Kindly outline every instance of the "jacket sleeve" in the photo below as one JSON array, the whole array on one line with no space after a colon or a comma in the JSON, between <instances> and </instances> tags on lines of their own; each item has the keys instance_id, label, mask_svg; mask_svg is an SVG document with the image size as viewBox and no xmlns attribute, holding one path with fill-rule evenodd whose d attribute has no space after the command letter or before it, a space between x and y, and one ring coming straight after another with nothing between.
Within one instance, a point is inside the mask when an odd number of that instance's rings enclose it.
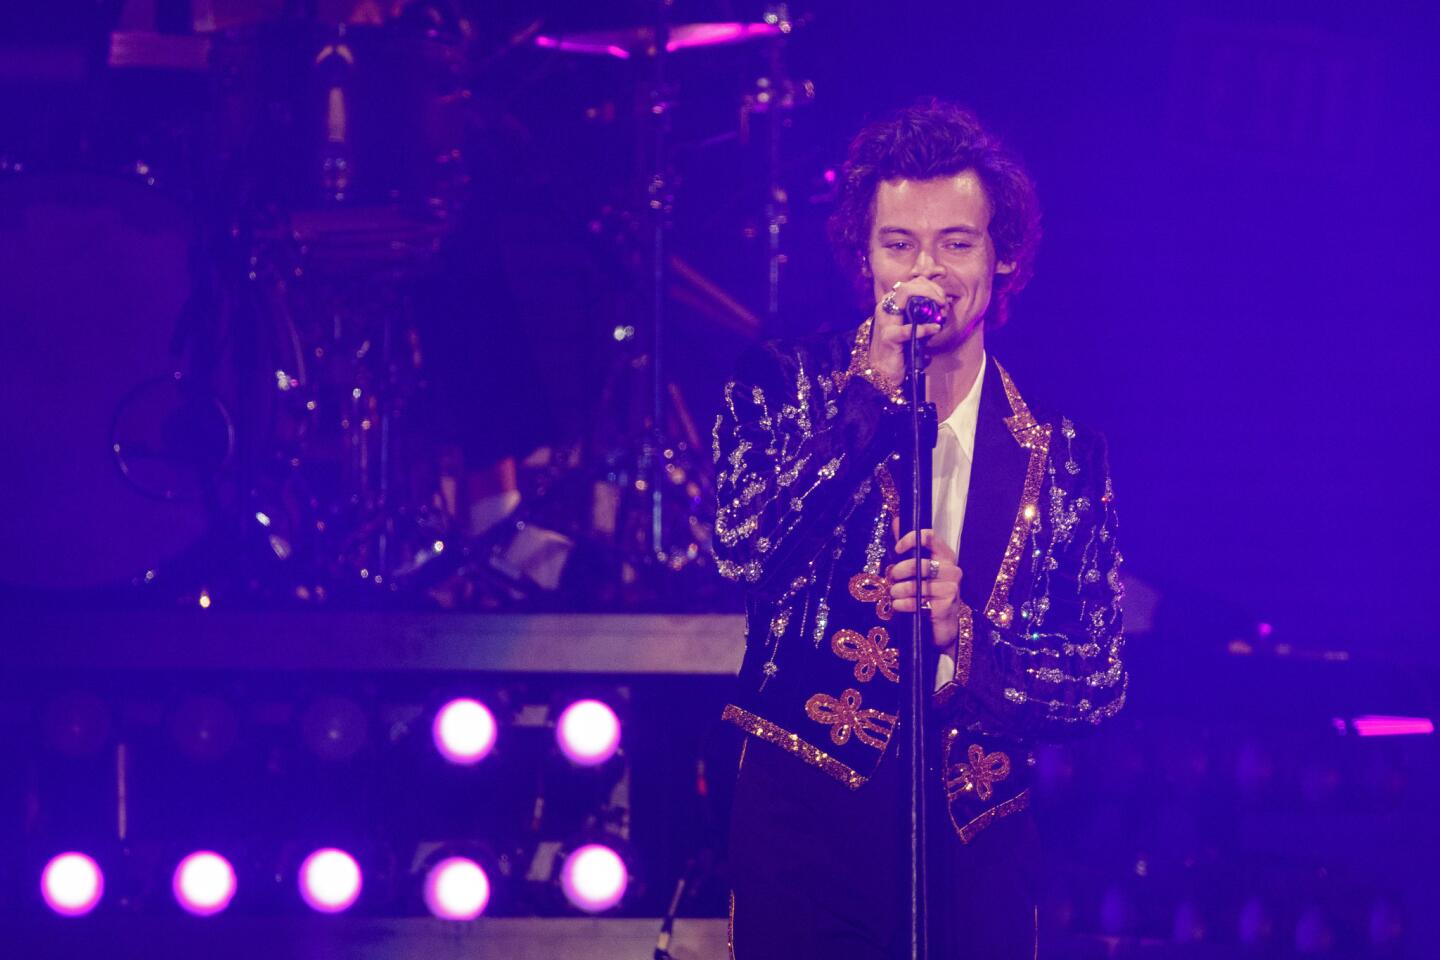
<instances>
[{"instance_id":1,"label":"jacket sleeve","mask_svg":"<svg viewBox=\"0 0 1440 960\"><path fill-rule=\"evenodd\" d=\"M1057 471L1078 481L1068 491L1053 478L1046 488L1050 502L1039 505L1046 518L1026 541L1033 558L1033 589L1012 624L1000 628L975 612L968 678L957 701L960 721L981 732L1023 740L1054 740L1078 735L1118 713L1123 708L1129 680L1123 658L1122 559L1117 540L1118 522L1104 443L1098 436L1089 439L1089 455L1080 457L1073 426L1064 421L1064 442L1071 442L1071 451Z\"/></svg>"},{"instance_id":2,"label":"jacket sleeve","mask_svg":"<svg viewBox=\"0 0 1440 960\"><path fill-rule=\"evenodd\" d=\"M716 556L720 572L762 597L780 596L803 571L859 500L861 485L897 444L895 404L866 380L851 375L838 377L808 368L805 351L783 351L768 343L751 349L741 358L735 378L725 386L723 407L714 426L713 447L717 476Z\"/></svg>"}]
</instances>

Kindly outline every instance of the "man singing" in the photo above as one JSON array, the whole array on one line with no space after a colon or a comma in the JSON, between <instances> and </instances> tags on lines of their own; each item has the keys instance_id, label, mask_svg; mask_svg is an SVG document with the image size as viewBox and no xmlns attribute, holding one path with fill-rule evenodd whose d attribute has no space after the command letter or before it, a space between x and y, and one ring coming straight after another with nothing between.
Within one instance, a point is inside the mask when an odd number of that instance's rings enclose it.
<instances>
[{"instance_id":1,"label":"man singing","mask_svg":"<svg viewBox=\"0 0 1440 960\"><path fill-rule=\"evenodd\" d=\"M730 838L732 954L740 960L898 957L906 946L908 822L899 722L905 613L928 615L935 643L921 671L931 688L927 771L931 957L992 959L1035 956L1038 940L1035 881L1039 845L1028 807L1033 745L1087 731L1122 709L1125 692L1117 521L1103 440L1064 417L1035 411L984 341L1030 276L1040 232L1034 186L1019 163L967 110L929 101L865 128L850 145L831 236L875 308L857 330L759 345L742 358L713 432L718 479L717 551L721 572L747 587L747 649L737 697L723 715L746 732ZM916 570L913 530L901 530L901 490L909 484L910 406L900 388L906 376L906 305L913 296L943 304L943 321L915 328L928 358L927 388L941 424L933 459L934 527L918 533L929 554Z\"/></svg>"}]
</instances>

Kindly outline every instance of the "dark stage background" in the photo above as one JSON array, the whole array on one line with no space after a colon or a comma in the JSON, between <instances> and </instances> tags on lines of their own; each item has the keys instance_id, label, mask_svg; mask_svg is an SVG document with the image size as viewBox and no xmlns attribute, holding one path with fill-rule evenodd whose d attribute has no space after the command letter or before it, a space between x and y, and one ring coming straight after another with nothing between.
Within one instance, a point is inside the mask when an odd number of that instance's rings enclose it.
<instances>
[{"instance_id":1,"label":"dark stage background","mask_svg":"<svg viewBox=\"0 0 1440 960\"><path fill-rule=\"evenodd\" d=\"M1440 665L1430 614L1440 513L1431 497L1440 392L1434 225L1440 221L1440 16L1423 4L820 2L788 5L789 36L678 51L666 58L670 219L664 443L650 446L650 61L557 50L563 39L652 21L650 2L431 3L469 18L465 42L444 15L425 44L356 29L354 170L393 177L394 198L319 196L321 112L301 101L331 82L310 56L354 3L271 0L0 3L0 770L0 884L0 940L67 957L151 930L160 956L227 947L237 955L377 957L604 955L599 931L626 929L626 955L646 955L677 878L695 877L683 914L707 920L710 956L723 950L725 816L735 755L718 718L739 659L741 598L715 576L707 555L709 426L735 357L758 338L853 326L864 316L824 237L846 140L867 120L930 94L969 105L1022 155L1039 186L1045 226L1035 278L988 341L1034 407L1054 409L1107 434L1127 559L1130 707L1094 739L1038 750L1035 806L1051 856L1043 912L1063 936L1055 956L1231 956L1237 943L1270 956L1429 956L1435 879L1415 853L1435 841L1435 736L1362 739L1358 718L1381 713L1380 732L1433 733ZM558 854L595 835L623 849L634 886L603 924L570 927L563 949L531 920L585 923L559 893ZM497 881L492 915L477 925L431 926L420 898L427 856L482 848ZM218 938L170 903L167 871L190 839L233 853L242 888ZM343 925L313 926L294 893L297 852L319 843L356 844L368 891ZM92 924L52 923L37 895L40 865L61 849L89 849L114 878ZM443 702L463 693L494 708L498 759L456 768L437 758L429 728ZM553 739L561 707L584 695L617 709L625 747L593 774L567 761ZM765 4L675 1L672 22L760 21ZM778 302L770 309L766 242L769 186L784 191ZM667 563L648 562L649 483L664 468ZM518 513L480 533L465 504L517 493ZM283 22L306 7L333 26ZM464 163L430 167L440 142Z\"/></svg>"}]
</instances>

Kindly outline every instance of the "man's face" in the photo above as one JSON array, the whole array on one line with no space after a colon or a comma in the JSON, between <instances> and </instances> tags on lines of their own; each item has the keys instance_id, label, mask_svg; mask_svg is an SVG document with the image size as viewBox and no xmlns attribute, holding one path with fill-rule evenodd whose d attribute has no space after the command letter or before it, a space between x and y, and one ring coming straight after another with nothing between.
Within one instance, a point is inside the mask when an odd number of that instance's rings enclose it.
<instances>
[{"instance_id":1,"label":"man's face","mask_svg":"<svg viewBox=\"0 0 1440 960\"><path fill-rule=\"evenodd\" d=\"M927 351L938 354L957 347L982 323L990 301L995 275L1011 273L1014 263L998 262L989 230L991 207L981 181L972 169L956 175L927 180L895 180L882 182L877 189L869 246L869 257L877 303L898 283L923 278L931 280L945 293L948 314L943 329L930 340Z\"/></svg>"}]
</instances>

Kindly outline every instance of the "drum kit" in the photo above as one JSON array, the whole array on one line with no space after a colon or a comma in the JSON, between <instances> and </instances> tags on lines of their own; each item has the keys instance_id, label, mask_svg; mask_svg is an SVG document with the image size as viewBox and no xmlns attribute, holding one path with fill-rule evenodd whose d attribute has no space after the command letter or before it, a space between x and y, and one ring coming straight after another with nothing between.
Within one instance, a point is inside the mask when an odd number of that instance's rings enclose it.
<instances>
[{"instance_id":1,"label":"drum kit","mask_svg":"<svg viewBox=\"0 0 1440 960\"><path fill-rule=\"evenodd\" d=\"M459 224L486 212L475 208L470 143L478 124L476 85L514 54L627 64L633 95L639 202L591 217L596 233L631 246L635 315L615 326L609 383L597 406L607 427L528 471L525 504L502 531L541 522L586 548L588 595L552 600L551 606L703 606L720 584L710 572L710 454L667 371L666 334L677 300L753 337L761 319L672 249L672 114L685 105L669 73L672 61L739 44L763 51L764 75L736 111L739 124L765 123L755 145L767 174L762 207L767 255L765 314L777 312L786 203L777 168L787 116L814 92L784 75L783 48L800 22L777 4L754 22L672 23L664 1L649 24L565 33L539 21L486 50L456 4L409 2L351 23L290 10L252 22L160 32L103 25L71 47L28 46L0 75L8 106L0 136L0 362L8 397L0 407L0 475L7 479L0 586L7 597L47 602L87 595L134 601L431 603L447 577L496 578L504 588L467 592L500 606L532 599L502 571L500 535L465 541L444 491L443 464L416 411L428 377L415 285L442 268Z\"/></svg>"}]
</instances>

